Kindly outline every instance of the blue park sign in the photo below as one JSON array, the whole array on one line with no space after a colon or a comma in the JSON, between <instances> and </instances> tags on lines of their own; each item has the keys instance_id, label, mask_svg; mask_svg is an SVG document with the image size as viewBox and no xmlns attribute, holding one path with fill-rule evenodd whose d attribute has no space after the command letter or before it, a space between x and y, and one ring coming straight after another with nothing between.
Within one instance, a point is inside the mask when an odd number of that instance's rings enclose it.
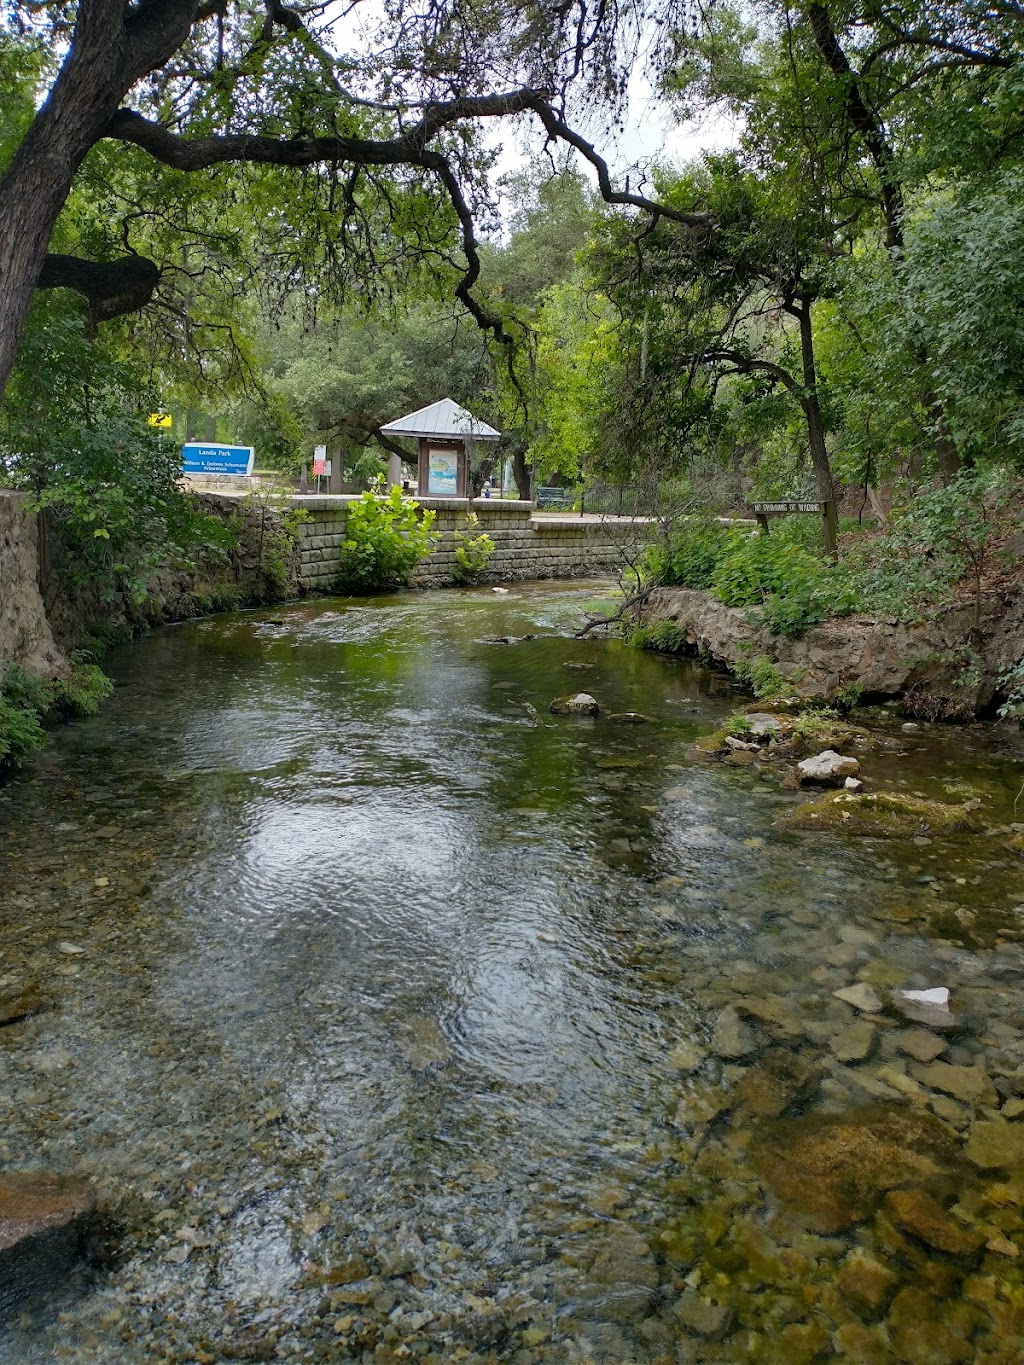
<instances>
[{"instance_id":1,"label":"blue park sign","mask_svg":"<svg viewBox=\"0 0 1024 1365\"><path fill-rule=\"evenodd\" d=\"M228 475L243 476L252 474L254 459L254 448L250 446L239 446L210 443L187 443L182 446L183 473L197 475Z\"/></svg>"}]
</instances>

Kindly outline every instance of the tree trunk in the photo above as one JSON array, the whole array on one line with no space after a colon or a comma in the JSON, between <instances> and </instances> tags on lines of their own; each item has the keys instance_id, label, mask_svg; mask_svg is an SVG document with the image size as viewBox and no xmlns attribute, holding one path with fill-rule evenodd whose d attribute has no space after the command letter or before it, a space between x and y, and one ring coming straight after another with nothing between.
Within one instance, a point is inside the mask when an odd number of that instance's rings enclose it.
<instances>
[{"instance_id":1,"label":"tree trunk","mask_svg":"<svg viewBox=\"0 0 1024 1365\"><path fill-rule=\"evenodd\" d=\"M938 396L929 387L921 390L920 399L932 421L933 437L940 477L943 485L948 485L961 471L963 464L960 454L950 430L943 406Z\"/></svg>"},{"instance_id":2,"label":"tree trunk","mask_svg":"<svg viewBox=\"0 0 1024 1365\"><path fill-rule=\"evenodd\" d=\"M49 95L26 134L0 184L0 260L4 265L3 288L0 298L0 400L8 382L28 309L45 261L52 232L82 160L108 124L125 93L123 47L123 0L83 0L66 60Z\"/></svg>"},{"instance_id":3,"label":"tree trunk","mask_svg":"<svg viewBox=\"0 0 1024 1365\"><path fill-rule=\"evenodd\" d=\"M819 499L826 503L825 532L826 550L834 558L837 552L837 524L834 484L826 442L818 395L811 320L811 302L806 298L791 309L798 319L800 332L803 387L800 400L807 424L810 449Z\"/></svg>"},{"instance_id":4,"label":"tree trunk","mask_svg":"<svg viewBox=\"0 0 1024 1365\"><path fill-rule=\"evenodd\" d=\"M511 451L511 460L514 479L520 499L529 501L532 496L530 470L527 462L525 450L517 447Z\"/></svg>"}]
</instances>

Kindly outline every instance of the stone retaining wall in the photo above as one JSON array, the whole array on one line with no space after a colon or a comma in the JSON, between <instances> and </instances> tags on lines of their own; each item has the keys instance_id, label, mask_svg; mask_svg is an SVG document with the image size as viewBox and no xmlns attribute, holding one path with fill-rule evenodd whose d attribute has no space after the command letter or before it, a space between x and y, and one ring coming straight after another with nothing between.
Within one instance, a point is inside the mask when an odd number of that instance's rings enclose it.
<instances>
[{"instance_id":1,"label":"stone retaining wall","mask_svg":"<svg viewBox=\"0 0 1024 1365\"><path fill-rule=\"evenodd\" d=\"M477 534L487 533L496 544L483 578L490 582L550 578L598 576L616 572L623 562L622 549L632 552L649 534L648 524L641 520L614 522L583 518L576 515L538 516L532 503L479 499L472 505L478 519ZM310 513L310 521L301 527L296 572L301 592L327 591L338 575L351 496L296 497L295 502ZM456 581L455 532L466 525L467 505L463 499L422 498L419 506L435 511L434 529L441 536L430 556L417 567L412 580L415 586L443 586Z\"/></svg>"},{"instance_id":2,"label":"stone retaining wall","mask_svg":"<svg viewBox=\"0 0 1024 1365\"><path fill-rule=\"evenodd\" d=\"M299 526L294 553L274 551L271 540L280 524L280 503L244 505L239 494L205 493L199 496L207 511L233 525L237 542L227 555L212 555L188 569L169 565L153 576L148 597L140 604L123 595L107 601L92 584L78 585L68 571L68 553L57 532L52 535L42 591L39 582L37 517L25 509L25 496L0 489L0 676L6 663L18 663L41 675L56 676L66 667L66 654L91 633L134 633L151 625L227 609L332 591L339 576L348 515L354 495L293 496L291 504L306 509L310 519ZM649 523L625 519L615 522L569 514L538 516L531 503L480 499L474 504L479 532L490 535L496 546L481 580L493 582L616 574L626 554L632 556L650 533ZM434 527L440 538L431 555L418 566L411 581L418 587L446 586L456 581L455 531L466 527L466 500L431 498L419 504L436 512Z\"/></svg>"}]
</instances>

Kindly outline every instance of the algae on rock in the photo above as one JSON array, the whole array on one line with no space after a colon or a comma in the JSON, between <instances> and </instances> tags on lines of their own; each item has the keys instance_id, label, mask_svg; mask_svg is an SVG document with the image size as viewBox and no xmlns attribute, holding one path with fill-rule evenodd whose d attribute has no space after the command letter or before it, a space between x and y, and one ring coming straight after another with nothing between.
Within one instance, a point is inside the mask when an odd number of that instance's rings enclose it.
<instances>
[{"instance_id":1,"label":"algae on rock","mask_svg":"<svg viewBox=\"0 0 1024 1365\"><path fill-rule=\"evenodd\" d=\"M979 828L974 810L965 805L953 805L895 792L861 793L838 791L822 799L799 804L777 821L781 828L792 830L841 830L847 834L875 837L911 837L922 834L966 832Z\"/></svg>"}]
</instances>

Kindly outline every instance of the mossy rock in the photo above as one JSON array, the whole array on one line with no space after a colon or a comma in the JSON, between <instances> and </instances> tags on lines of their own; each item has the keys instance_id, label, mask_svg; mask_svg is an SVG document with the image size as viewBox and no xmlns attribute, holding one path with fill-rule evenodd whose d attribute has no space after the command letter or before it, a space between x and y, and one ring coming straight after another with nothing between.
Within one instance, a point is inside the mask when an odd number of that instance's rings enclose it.
<instances>
[{"instance_id":1,"label":"mossy rock","mask_svg":"<svg viewBox=\"0 0 1024 1365\"><path fill-rule=\"evenodd\" d=\"M1019 853L1024 854L1024 833L1018 833L1011 838L1008 842L1008 847L1012 850Z\"/></svg>"},{"instance_id":2,"label":"mossy rock","mask_svg":"<svg viewBox=\"0 0 1024 1365\"><path fill-rule=\"evenodd\" d=\"M974 811L963 805L953 805L894 792L872 793L853 793L838 790L821 800L805 802L795 807L777 822L781 828L793 830L841 830L845 833L873 837L911 837L922 834L945 834L976 830L979 824Z\"/></svg>"},{"instance_id":3,"label":"mossy rock","mask_svg":"<svg viewBox=\"0 0 1024 1365\"><path fill-rule=\"evenodd\" d=\"M755 1130L752 1146L753 1162L769 1192L816 1231L830 1235L870 1218L889 1190L904 1187L922 1188L940 1197L955 1189L963 1171L955 1135L930 1114L872 1106L836 1115L813 1113L800 1118L764 1123Z\"/></svg>"},{"instance_id":4,"label":"mossy rock","mask_svg":"<svg viewBox=\"0 0 1024 1365\"><path fill-rule=\"evenodd\" d=\"M728 749L725 740L729 734L728 730L723 728L715 731L695 741L694 748L697 753L711 756L723 753Z\"/></svg>"},{"instance_id":5,"label":"mossy rock","mask_svg":"<svg viewBox=\"0 0 1024 1365\"><path fill-rule=\"evenodd\" d=\"M751 725L745 712L738 712L727 718L723 725L713 732L695 741L694 748L699 754L716 755L731 752L726 742L727 738L736 738L744 740L753 740Z\"/></svg>"}]
</instances>

